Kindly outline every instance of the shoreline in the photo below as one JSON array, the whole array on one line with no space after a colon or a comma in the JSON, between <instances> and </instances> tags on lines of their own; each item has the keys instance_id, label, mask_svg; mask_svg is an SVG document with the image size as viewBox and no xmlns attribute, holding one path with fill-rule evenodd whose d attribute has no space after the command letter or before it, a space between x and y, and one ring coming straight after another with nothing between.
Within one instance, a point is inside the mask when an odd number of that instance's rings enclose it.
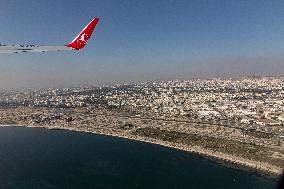
<instances>
[{"instance_id":1,"label":"shoreline","mask_svg":"<svg viewBox=\"0 0 284 189\"><path fill-rule=\"evenodd\" d=\"M89 133L108 136L115 137L123 138L125 139L148 143L162 146L191 153L203 157L211 159L216 162L220 161L225 164L229 166L230 164L237 168L242 169L242 167L248 169L253 170L259 173L263 173L270 176L278 176L282 175L282 168L263 162L259 162L227 154L210 150L197 146L192 146L170 142L160 140L152 138L141 137L129 134L121 133L122 134L108 132L104 132L94 131L85 129L80 129L71 127L37 126L10 125L0 125L0 127L16 127L39 128L43 128L49 130L64 130L80 132Z\"/></svg>"}]
</instances>

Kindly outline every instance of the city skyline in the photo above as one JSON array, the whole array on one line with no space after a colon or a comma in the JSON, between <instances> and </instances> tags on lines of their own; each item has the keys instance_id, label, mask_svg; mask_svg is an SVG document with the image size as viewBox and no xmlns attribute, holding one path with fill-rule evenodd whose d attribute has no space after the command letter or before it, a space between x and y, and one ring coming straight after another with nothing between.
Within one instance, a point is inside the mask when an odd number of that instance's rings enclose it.
<instances>
[{"instance_id":1,"label":"city skyline","mask_svg":"<svg viewBox=\"0 0 284 189\"><path fill-rule=\"evenodd\" d=\"M284 49L284 15L283 11L284 3L280 1L255 1L245 2L223 1L211 3L204 1L180 1L176 2L170 0L157 2L147 1L83 1L63 1L51 2L47 1L22 3L18 0L13 1L0 1L0 5L6 8L0 13L1 29L0 35L1 43L17 44L18 43L29 44L33 43L46 44L52 43L65 44L78 33L78 29L92 18L99 16L101 21L86 48L78 53L72 52L41 54L1 55L0 66L0 89L32 87L55 87L77 85L94 85L155 80L189 79L198 78L231 77L237 77L249 75L284 75L283 53Z\"/></svg>"}]
</instances>

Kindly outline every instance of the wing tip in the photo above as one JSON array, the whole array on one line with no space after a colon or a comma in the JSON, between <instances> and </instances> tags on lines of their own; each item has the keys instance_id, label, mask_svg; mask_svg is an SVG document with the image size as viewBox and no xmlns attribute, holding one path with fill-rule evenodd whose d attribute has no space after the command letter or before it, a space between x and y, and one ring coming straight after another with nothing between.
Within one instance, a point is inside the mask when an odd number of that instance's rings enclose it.
<instances>
[{"instance_id":1,"label":"wing tip","mask_svg":"<svg viewBox=\"0 0 284 189\"><path fill-rule=\"evenodd\" d=\"M84 48L87 43L87 42L91 36L96 26L100 19L99 17L96 17L92 19L88 24L76 37L71 43L64 45L66 46L73 49L74 50L79 50L83 48Z\"/></svg>"}]
</instances>

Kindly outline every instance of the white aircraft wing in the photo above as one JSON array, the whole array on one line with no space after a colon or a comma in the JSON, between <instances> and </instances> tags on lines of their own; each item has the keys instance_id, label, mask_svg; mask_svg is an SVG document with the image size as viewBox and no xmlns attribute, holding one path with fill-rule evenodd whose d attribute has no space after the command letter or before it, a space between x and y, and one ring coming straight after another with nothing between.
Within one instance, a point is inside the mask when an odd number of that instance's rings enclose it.
<instances>
[{"instance_id":1,"label":"white aircraft wing","mask_svg":"<svg viewBox=\"0 0 284 189\"><path fill-rule=\"evenodd\" d=\"M17 53L36 52L41 52L56 51L75 50L79 50L86 46L88 40L91 36L99 20L99 18L95 18L81 31L71 43L65 45L59 46L50 46L30 45L12 45L0 44L0 53Z\"/></svg>"}]
</instances>

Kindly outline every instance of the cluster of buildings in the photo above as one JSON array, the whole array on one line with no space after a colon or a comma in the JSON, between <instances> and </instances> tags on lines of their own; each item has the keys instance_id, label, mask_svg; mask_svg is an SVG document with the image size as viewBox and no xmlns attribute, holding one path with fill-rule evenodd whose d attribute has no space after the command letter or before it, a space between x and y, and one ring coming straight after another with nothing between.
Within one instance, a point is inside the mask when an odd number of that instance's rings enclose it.
<instances>
[{"instance_id":1,"label":"cluster of buildings","mask_svg":"<svg viewBox=\"0 0 284 189\"><path fill-rule=\"evenodd\" d=\"M110 86L98 87L81 87L54 89L30 89L4 92L0 94L0 107L17 107L21 106L55 108L96 107L101 107L115 109L125 108L137 116L149 116L172 117L176 118L181 117L196 120L213 124L220 124L233 127L242 127L251 130L256 130L283 135L284 131L284 78L279 77L247 78L238 79L222 79L200 80L176 81L170 81L150 82L131 84L119 84Z\"/></svg>"}]
</instances>

